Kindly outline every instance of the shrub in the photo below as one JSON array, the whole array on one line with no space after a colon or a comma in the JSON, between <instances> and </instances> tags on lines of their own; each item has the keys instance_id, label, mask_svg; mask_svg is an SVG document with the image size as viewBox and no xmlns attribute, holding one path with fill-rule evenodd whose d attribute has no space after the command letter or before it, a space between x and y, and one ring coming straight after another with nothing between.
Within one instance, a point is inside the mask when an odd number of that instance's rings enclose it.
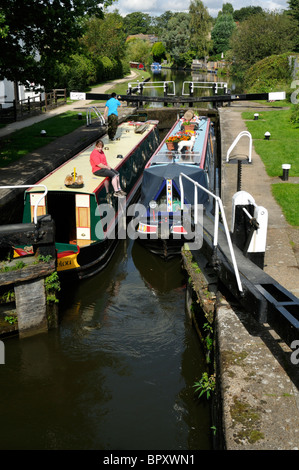
<instances>
[{"instance_id":1,"label":"shrub","mask_svg":"<svg viewBox=\"0 0 299 470\"><path fill-rule=\"evenodd\" d=\"M247 91L252 93L257 92L270 92L280 88L284 82L290 80L291 74L289 60L289 54L282 54L280 55L273 55L264 59L259 61L250 68L245 76L245 87Z\"/></svg>"}]
</instances>

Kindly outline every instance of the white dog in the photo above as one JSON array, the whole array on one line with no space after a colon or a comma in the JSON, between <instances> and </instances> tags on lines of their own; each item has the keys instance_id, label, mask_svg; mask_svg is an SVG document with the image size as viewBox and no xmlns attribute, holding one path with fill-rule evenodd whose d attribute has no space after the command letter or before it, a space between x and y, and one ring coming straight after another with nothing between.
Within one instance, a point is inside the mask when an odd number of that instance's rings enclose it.
<instances>
[{"instance_id":1,"label":"white dog","mask_svg":"<svg viewBox=\"0 0 299 470\"><path fill-rule=\"evenodd\" d=\"M189 149L190 153L193 149L193 148L195 141L195 136L192 136L190 140L186 141L182 141L178 143L178 152L181 153L183 148L185 147L189 147Z\"/></svg>"}]
</instances>

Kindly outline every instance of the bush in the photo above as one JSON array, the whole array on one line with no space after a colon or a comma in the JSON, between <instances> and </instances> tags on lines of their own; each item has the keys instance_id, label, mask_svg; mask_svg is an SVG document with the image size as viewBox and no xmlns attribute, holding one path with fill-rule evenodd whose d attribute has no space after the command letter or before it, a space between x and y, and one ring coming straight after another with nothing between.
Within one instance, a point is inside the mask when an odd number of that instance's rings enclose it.
<instances>
[{"instance_id":1,"label":"bush","mask_svg":"<svg viewBox=\"0 0 299 470\"><path fill-rule=\"evenodd\" d=\"M90 84L95 83L96 77L96 68L94 64L90 59L83 55L75 54L70 58L70 62L66 64L58 64L57 69L55 88L65 88L69 91L70 90L85 90Z\"/></svg>"},{"instance_id":2,"label":"bush","mask_svg":"<svg viewBox=\"0 0 299 470\"><path fill-rule=\"evenodd\" d=\"M290 118L290 122L291 120L292 124L299 125L299 104L294 104L292 108L292 112Z\"/></svg>"},{"instance_id":3,"label":"bush","mask_svg":"<svg viewBox=\"0 0 299 470\"><path fill-rule=\"evenodd\" d=\"M289 82L291 75L289 60L289 54L284 54L280 55L274 55L257 62L248 71L245 76L245 85L246 91L250 93L261 92L265 93L277 90L282 87L283 87L285 82Z\"/></svg>"},{"instance_id":4,"label":"bush","mask_svg":"<svg viewBox=\"0 0 299 470\"><path fill-rule=\"evenodd\" d=\"M110 59L109 57L102 57L97 59L96 66L96 78L97 82L102 82L108 80L112 80L123 76L123 66L122 62L114 59Z\"/></svg>"},{"instance_id":5,"label":"bush","mask_svg":"<svg viewBox=\"0 0 299 470\"><path fill-rule=\"evenodd\" d=\"M92 61L88 57L81 55L77 54L72 56L72 60L70 73L68 83L68 89L76 89L83 90L87 88L90 84L95 83L96 77L96 68Z\"/></svg>"}]
</instances>

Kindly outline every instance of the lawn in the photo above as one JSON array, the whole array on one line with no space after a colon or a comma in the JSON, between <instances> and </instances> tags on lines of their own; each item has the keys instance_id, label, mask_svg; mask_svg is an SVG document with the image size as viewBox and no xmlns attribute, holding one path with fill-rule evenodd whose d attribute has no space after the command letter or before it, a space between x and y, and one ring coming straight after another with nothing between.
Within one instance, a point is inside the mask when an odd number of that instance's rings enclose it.
<instances>
[{"instance_id":1,"label":"lawn","mask_svg":"<svg viewBox=\"0 0 299 470\"><path fill-rule=\"evenodd\" d=\"M299 157L298 153L299 143L299 126L291 123L290 118L292 110L286 110L264 111L260 113L258 120L253 120L253 113L247 112L242 113L242 117L246 121L247 129L251 133L255 150L262 160L265 166L267 173L270 177L280 177L283 173L282 164L290 164L291 168L289 172L289 176L299 176ZM299 226L299 185L288 183L278 183L272 185L272 192L275 198L282 208L287 221L292 225ZM264 136L266 132L271 132L270 140L265 140Z\"/></svg>"},{"instance_id":2,"label":"lawn","mask_svg":"<svg viewBox=\"0 0 299 470\"><path fill-rule=\"evenodd\" d=\"M0 167L4 167L31 152L50 143L56 139L73 131L85 124L85 120L78 120L78 113L73 111L68 111L60 115L53 117L41 122L17 131L0 139ZM45 136L41 136L41 131L46 128L47 132Z\"/></svg>"},{"instance_id":3,"label":"lawn","mask_svg":"<svg viewBox=\"0 0 299 470\"><path fill-rule=\"evenodd\" d=\"M272 192L275 198L280 205L287 220L289 224L295 226L299 226L299 184L284 183L284 184L277 183L272 185Z\"/></svg>"},{"instance_id":4,"label":"lawn","mask_svg":"<svg viewBox=\"0 0 299 470\"><path fill-rule=\"evenodd\" d=\"M242 114L243 119L246 120L247 129L251 133L254 143L255 150L260 156L265 165L268 175L273 177L282 175L282 164L286 163L291 164L291 168L289 176L299 176L299 160L298 156L299 136L299 127L290 123L291 110L276 110L274 111L266 111L259 113L259 120L253 120L253 113L246 112ZM266 132L270 132L271 136L269 141L265 140L264 136Z\"/></svg>"}]
</instances>

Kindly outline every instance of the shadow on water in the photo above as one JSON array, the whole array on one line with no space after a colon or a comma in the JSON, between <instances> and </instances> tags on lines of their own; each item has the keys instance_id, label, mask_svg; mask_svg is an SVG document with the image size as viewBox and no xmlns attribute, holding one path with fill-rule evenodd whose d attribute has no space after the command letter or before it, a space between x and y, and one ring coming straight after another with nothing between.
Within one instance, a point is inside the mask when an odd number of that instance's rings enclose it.
<instances>
[{"instance_id":1,"label":"shadow on water","mask_svg":"<svg viewBox=\"0 0 299 470\"><path fill-rule=\"evenodd\" d=\"M23 340L13 339L6 342L6 365L0 369L1 402L0 449L67 449L124 450L206 450L211 448L209 406L195 401L192 386L205 369L201 348L197 337L185 314L185 281L178 258L166 268L165 262L144 251L136 242L125 241L120 244L112 262L104 272L64 292L61 301L61 323L58 329L47 334Z\"/></svg>"}]
</instances>

